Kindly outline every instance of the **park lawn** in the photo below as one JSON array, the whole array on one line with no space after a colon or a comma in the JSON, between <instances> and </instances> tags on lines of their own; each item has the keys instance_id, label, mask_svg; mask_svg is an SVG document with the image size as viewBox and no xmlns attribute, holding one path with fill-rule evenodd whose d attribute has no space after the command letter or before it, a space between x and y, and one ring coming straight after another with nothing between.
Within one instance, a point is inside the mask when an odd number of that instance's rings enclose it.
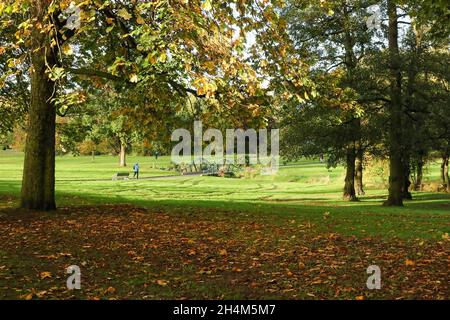
<instances>
[{"instance_id":1,"label":"park lawn","mask_svg":"<svg viewBox=\"0 0 450 320\"><path fill-rule=\"evenodd\" d=\"M385 208L380 205L386 193L375 179L368 180L366 194L358 203L348 203L341 200L343 168L328 169L318 161L302 160L281 168L277 176L260 176L249 179L238 179L211 177L181 177L120 181L111 181L111 176L119 170L116 157L96 157L94 162L88 157L57 157L57 201L60 208L58 213L26 213L16 209L20 187L22 154L0 151L0 298L142 298L153 299L176 298L229 298L359 299L396 298L404 299L425 298L449 298L449 267L450 195L434 193L415 193L413 201L406 202L405 208ZM142 178L174 175L168 158L129 157L128 164L140 161ZM72 264L82 267L83 290L66 291L64 268ZM371 264L379 264L384 276L382 290L370 291L365 287L366 269ZM426 178L430 181L438 180L439 168L435 163L428 168Z\"/></svg>"}]
</instances>

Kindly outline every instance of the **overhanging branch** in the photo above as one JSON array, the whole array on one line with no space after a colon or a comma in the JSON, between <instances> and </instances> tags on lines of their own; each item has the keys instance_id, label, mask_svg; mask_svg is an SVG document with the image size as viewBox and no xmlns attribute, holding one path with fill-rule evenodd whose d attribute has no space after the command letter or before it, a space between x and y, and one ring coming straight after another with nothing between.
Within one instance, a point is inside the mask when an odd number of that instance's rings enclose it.
<instances>
[{"instance_id":1,"label":"overhanging branch","mask_svg":"<svg viewBox=\"0 0 450 320\"><path fill-rule=\"evenodd\" d=\"M122 81L125 79L121 77L114 75L110 73L98 70L89 69L85 68L65 68L65 70L73 74L80 75L102 78L117 81Z\"/></svg>"}]
</instances>

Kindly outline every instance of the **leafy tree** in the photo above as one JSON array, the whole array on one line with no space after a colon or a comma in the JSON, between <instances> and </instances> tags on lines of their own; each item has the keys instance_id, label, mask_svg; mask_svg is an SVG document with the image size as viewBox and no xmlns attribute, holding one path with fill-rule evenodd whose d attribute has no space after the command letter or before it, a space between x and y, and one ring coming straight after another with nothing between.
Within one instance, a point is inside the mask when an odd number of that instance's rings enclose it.
<instances>
[{"instance_id":1,"label":"leafy tree","mask_svg":"<svg viewBox=\"0 0 450 320\"><path fill-rule=\"evenodd\" d=\"M374 2L370 1L331 1L323 2L291 0L285 13L290 25L290 31L295 40L297 49L302 53L311 53L314 66L314 73L329 75L323 77L325 81L332 83L329 89L326 84L319 93L331 101L335 108L329 108L329 104L319 99L314 105L316 109L313 113L318 117L314 120L315 129L310 127L308 122L309 118L304 114L305 120L301 121L309 130L303 130L297 126L291 129L309 134L308 144L315 144L315 153L308 152L295 155L318 155L326 152L330 152L330 161L334 163L342 161L346 164L346 174L344 190L344 198L351 200L357 200L356 194L364 194L362 178L364 150L372 143L369 139L373 137L368 129L363 127L370 123L363 119L370 116L365 105L371 100L366 97L365 88L361 88L361 66L368 51L374 47L371 42L375 32L367 29L366 20L368 16L367 8ZM293 141L289 140L291 144L302 144L302 140ZM288 153L293 149L285 148ZM326 136L332 139L322 139ZM357 192L355 188L356 180Z\"/></svg>"},{"instance_id":2,"label":"leafy tree","mask_svg":"<svg viewBox=\"0 0 450 320\"><path fill-rule=\"evenodd\" d=\"M277 12L282 1L236 1L230 2L208 1L162 1L75 1L73 6L67 0L59 1L41 0L5 0L0 5L0 19L2 38L5 33L16 36L2 45L2 53L23 70L26 60L31 64L30 72L31 92L21 202L23 208L46 210L55 209L54 191L55 123L57 102L64 90L64 86L77 80L97 81L102 78L121 84L145 84L149 90L155 92L164 87L168 97L191 94L201 98L214 99L232 108L244 101L247 106L265 103L267 98L261 84L272 70L281 68L286 71L281 79L289 78L292 86L302 86L298 80L305 77L298 66L294 68L287 54L290 50L290 43ZM274 62L259 74L255 72L252 65L259 57L245 59L244 52L247 34L254 31L265 38L269 33L274 41L260 45L267 59ZM22 53L19 59L13 58L11 54L17 51ZM279 80L271 82L271 86L282 87ZM116 44L116 51L111 51L111 44Z\"/></svg>"}]
</instances>

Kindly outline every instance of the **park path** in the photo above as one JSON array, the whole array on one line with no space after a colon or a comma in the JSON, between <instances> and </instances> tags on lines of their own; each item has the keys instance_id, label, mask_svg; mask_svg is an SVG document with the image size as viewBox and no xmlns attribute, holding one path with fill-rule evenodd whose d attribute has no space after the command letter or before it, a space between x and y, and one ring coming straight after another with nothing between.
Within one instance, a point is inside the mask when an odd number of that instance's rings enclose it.
<instances>
[{"instance_id":1,"label":"park path","mask_svg":"<svg viewBox=\"0 0 450 320\"><path fill-rule=\"evenodd\" d=\"M112 181L120 181L151 180L173 179L177 178L203 176L202 175L201 173L193 173L195 174L174 175L157 176L145 177L141 177L138 179L130 178L128 179L114 180L111 178L86 179L56 179L56 181L69 182L91 182Z\"/></svg>"},{"instance_id":2,"label":"park path","mask_svg":"<svg viewBox=\"0 0 450 320\"><path fill-rule=\"evenodd\" d=\"M183 175L168 175L156 176L144 177L140 177L139 180L153 180L174 179L184 177L194 177L201 176L204 174L200 173L187 173ZM95 179L56 179L56 181L65 182L92 182L111 181L115 181L111 178L99 178ZM278 167L300 167L303 165L299 164L283 164ZM135 180L137 179L131 178L127 179L124 180L126 181ZM118 181L123 180L125 179L119 179L121 180L116 180Z\"/></svg>"}]
</instances>

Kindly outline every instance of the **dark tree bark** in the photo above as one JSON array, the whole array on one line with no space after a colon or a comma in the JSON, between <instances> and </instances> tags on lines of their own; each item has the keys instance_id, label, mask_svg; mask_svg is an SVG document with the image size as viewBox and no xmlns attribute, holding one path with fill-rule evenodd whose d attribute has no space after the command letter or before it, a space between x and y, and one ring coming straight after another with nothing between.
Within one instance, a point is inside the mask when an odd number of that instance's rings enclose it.
<instances>
[{"instance_id":1,"label":"dark tree bark","mask_svg":"<svg viewBox=\"0 0 450 320\"><path fill-rule=\"evenodd\" d=\"M49 79L45 69L48 67L52 68L56 63L50 44L48 34L42 33L38 30L33 30L33 50L30 50L31 54L32 67L31 76L31 98L29 111L23 175L21 195L21 207L26 209L47 211L56 209L55 198L55 132L56 110L52 99L55 87L55 83ZM44 0L39 0L34 3L33 14L37 21L43 23L44 16L49 2Z\"/></svg>"},{"instance_id":2,"label":"dark tree bark","mask_svg":"<svg viewBox=\"0 0 450 320\"><path fill-rule=\"evenodd\" d=\"M389 152L390 166L389 189L389 196L383 205L390 206L403 206L403 178L404 174L402 156L402 89L401 82L400 59L398 41L398 21L397 8L394 1L388 0L388 7L389 25L388 30L390 70L390 101L388 111L390 121L389 126Z\"/></svg>"},{"instance_id":3,"label":"dark tree bark","mask_svg":"<svg viewBox=\"0 0 450 320\"><path fill-rule=\"evenodd\" d=\"M423 189L422 180L423 182L423 170L424 164L423 157L420 153L416 166L416 179L414 187L415 192L416 191L422 191Z\"/></svg>"},{"instance_id":4,"label":"dark tree bark","mask_svg":"<svg viewBox=\"0 0 450 320\"><path fill-rule=\"evenodd\" d=\"M120 167L125 167L127 166L126 159L126 144L122 143L121 144L119 158L119 163Z\"/></svg>"},{"instance_id":5,"label":"dark tree bark","mask_svg":"<svg viewBox=\"0 0 450 320\"><path fill-rule=\"evenodd\" d=\"M344 2L342 7L344 15L343 17L344 41L345 55L344 64L345 62L347 76L345 82L350 87L354 87L354 74L357 63L357 60L353 49L355 42L351 29L350 15L348 3ZM346 175L343 196L345 200L352 201L357 201L355 186L355 167L356 153L355 144L347 147L346 154ZM353 119L348 125L348 130L347 139L352 140L359 135L359 119Z\"/></svg>"},{"instance_id":6,"label":"dark tree bark","mask_svg":"<svg viewBox=\"0 0 450 320\"><path fill-rule=\"evenodd\" d=\"M419 114L415 114L415 122L408 118L404 127L405 132L414 132L414 134L407 135L408 142L404 141L404 143L407 155L405 159L404 199L412 199L412 196L408 189L411 184L410 180L411 168L409 165L411 162L411 156L414 156L414 160L415 176L413 190L417 191L421 190L423 173L423 158L424 152L421 147L423 146L423 138L420 130L424 127L424 123L423 115ZM413 110L419 109L422 107L416 105L415 93L416 89L416 81L419 71L417 67L417 62L420 58L421 46L421 38L416 32L410 49L412 55L409 63L407 75L408 78L407 83L405 98L406 105Z\"/></svg>"},{"instance_id":7,"label":"dark tree bark","mask_svg":"<svg viewBox=\"0 0 450 320\"><path fill-rule=\"evenodd\" d=\"M355 170L355 175L356 192L358 196L365 195L365 194L363 186L363 158L364 154L362 148L358 147L356 151Z\"/></svg>"},{"instance_id":8,"label":"dark tree bark","mask_svg":"<svg viewBox=\"0 0 450 320\"><path fill-rule=\"evenodd\" d=\"M345 200L352 201L357 201L357 199L355 189L355 182L354 184L355 178L355 148L353 147L348 147L347 149L346 162L346 174L345 181L344 192L343 196Z\"/></svg>"},{"instance_id":9,"label":"dark tree bark","mask_svg":"<svg viewBox=\"0 0 450 320\"><path fill-rule=\"evenodd\" d=\"M403 195L403 199L412 200L412 195L409 189L412 183L411 184L410 177L411 172L410 165L409 156L407 156L406 158L405 156L403 167L404 165L404 169L403 188L403 192L402 190Z\"/></svg>"}]
</instances>

